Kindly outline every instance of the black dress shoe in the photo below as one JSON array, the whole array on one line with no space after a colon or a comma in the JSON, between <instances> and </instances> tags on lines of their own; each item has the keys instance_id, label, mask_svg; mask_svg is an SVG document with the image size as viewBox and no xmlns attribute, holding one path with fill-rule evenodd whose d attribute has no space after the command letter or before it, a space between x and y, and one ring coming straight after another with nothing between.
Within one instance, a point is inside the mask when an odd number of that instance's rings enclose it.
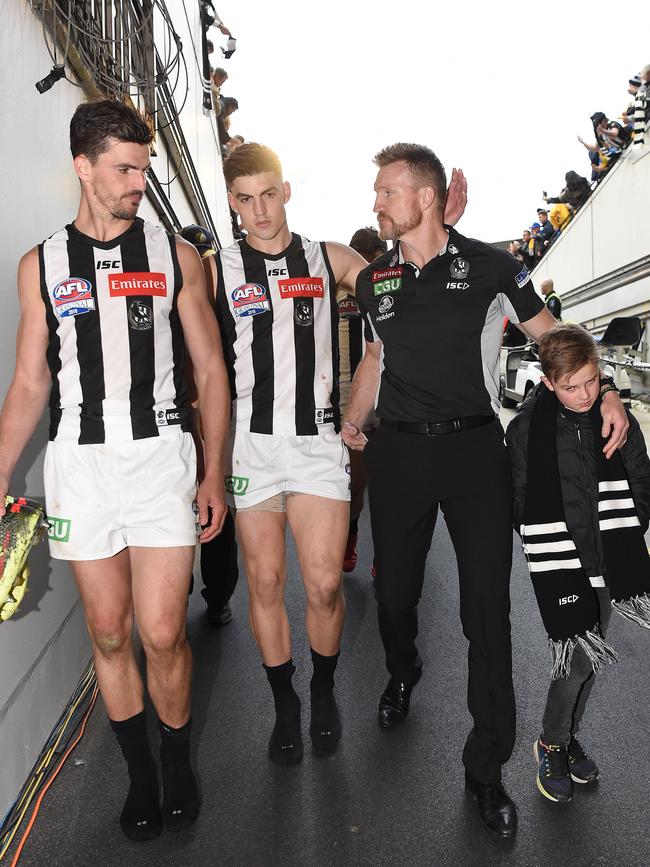
<instances>
[{"instance_id":1,"label":"black dress shoe","mask_svg":"<svg viewBox=\"0 0 650 867\"><path fill-rule=\"evenodd\" d=\"M210 625L217 627L222 627L233 621L233 615L229 604L219 605L208 603L206 613L206 617Z\"/></svg>"},{"instance_id":2,"label":"black dress shoe","mask_svg":"<svg viewBox=\"0 0 650 867\"><path fill-rule=\"evenodd\" d=\"M378 713L378 722L380 727L384 729L391 729L405 720L408 715L411 694L413 686L403 682L395 681L391 677L380 699Z\"/></svg>"},{"instance_id":3,"label":"black dress shoe","mask_svg":"<svg viewBox=\"0 0 650 867\"><path fill-rule=\"evenodd\" d=\"M505 791L501 782L485 783L480 783L473 780L466 775L466 792L473 800L477 801L480 818L488 830L502 837L513 837L517 829L517 813L516 806Z\"/></svg>"}]
</instances>

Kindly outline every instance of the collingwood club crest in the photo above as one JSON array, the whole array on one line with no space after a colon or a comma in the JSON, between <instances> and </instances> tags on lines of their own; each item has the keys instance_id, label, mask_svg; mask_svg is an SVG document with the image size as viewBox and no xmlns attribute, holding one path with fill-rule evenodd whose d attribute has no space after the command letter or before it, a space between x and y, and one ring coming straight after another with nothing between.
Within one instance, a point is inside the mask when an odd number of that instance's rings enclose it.
<instances>
[{"instance_id":1,"label":"collingwood club crest","mask_svg":"<svg viewBox=\"0 0 650 867\"><path fill-rule=\"evenodd\" d=\"M465 259L461 257L457 257L452 262L450 266L450 275L456 279L463 279L468 276L470 268L469 262Z\"/></svg>"}]
</instances>

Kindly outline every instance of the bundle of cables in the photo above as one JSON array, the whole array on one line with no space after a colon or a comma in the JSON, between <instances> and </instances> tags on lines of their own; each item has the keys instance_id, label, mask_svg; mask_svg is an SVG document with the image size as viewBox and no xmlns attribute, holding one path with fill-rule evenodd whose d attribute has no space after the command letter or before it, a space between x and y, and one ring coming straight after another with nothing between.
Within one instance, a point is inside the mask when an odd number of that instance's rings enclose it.
<instances>
[{"instance_id":1,"label":"bundle of cables","mask_svg":"<svg viewBox=\"0 0 650 867\"><path fill-rule=\"evenodd\" d=\"M89 717L97 698L98 690L94 667L91 662L76 687L67 706L56 724L18 797L7 813L0 827L0 862L12 850L14 841L25 822L28 812L32 810L21 837L13 853L11 867L16 865L31 831L45 794L54 781L69 756L82 737Z\"/></svg>"}]
</instances>

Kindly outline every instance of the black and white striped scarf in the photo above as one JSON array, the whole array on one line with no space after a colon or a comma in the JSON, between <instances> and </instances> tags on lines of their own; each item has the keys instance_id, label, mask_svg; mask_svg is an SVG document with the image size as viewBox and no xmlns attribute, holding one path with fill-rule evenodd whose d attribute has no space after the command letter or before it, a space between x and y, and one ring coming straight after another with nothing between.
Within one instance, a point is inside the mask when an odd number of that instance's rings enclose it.
<instances>
[{"instance_id":1,"label":"black and white striped scarf","mask_svg":"<svg viewBox=\"0 0 650 867\"><path fill-rule=\"evenodd\" d=\"M527 488L521 537L541 615L548 634L553 659L552 678L567 676L575 647L580 646L588 656L595 672L603 663L616 661L616 654L600 633L598 601L588 577L583 567L565 521L557 451L556 428L559 403L554 393L545 388L537 399L531 415L527 455ZM624 617L650 629L650 558L644 541L622 459L618 451L607 461L602 451L600 399L592 407L592 413L599 492L598 496L599 526L607 584L614 608Z\"/></svg>"}]
</instances>

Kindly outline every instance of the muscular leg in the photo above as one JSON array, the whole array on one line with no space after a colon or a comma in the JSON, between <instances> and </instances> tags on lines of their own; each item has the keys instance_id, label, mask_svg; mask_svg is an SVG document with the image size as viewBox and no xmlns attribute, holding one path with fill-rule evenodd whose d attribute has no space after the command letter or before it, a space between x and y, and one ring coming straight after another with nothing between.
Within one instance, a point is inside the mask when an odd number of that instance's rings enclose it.
<instances>
[{"instance_id":1,"label":"muscular leg","mask_svg":"<svg viewBox=\"0 0 650 867\"><path fill-rule=\"evenodd\" d=\"M286 517L282 512L238 510L236 517L236 528L244 559L249 591L249 615L253 633L266 666L275 666L285 663L291 656L290 629L284 599L286 580L286 562L285 539Z\"/></svg>"},{"instance_id":2,"label":"muscular leg","mask_svg":"<svg viewBox=\"0 0 650 867\"><path fill-rule=\"evenodd\" d=\"M345 613L345 603L342 590L341 568L348 530L349 507L347 502L303 494L295 494L287 499L287 518L295 540L307 597L306 625L311 647L321 655L330 656L338 652Z\"/></svg>"},{"instance_id":3,"label":"muscular leg","mask_svg":"<svg viewBox=\"0 0 650 867\"><path fill-rule=\"evenodd\" d=\"M349 523L349 510L347 502L302 494L290 496L287 504L288 520L295 539L307 597L306 622L314 670L310 685L311 703L310 734L315 750L331 754L340 740L342 728L334 693L334 674L338 660L341 635L345 613L341 571Z\"/></svg>"},{"instance_id":4,"label":"muscular leg","mask_svg":"<svg viewBox=\"0 0 650 867\"><path fill-rule=\"evenodd\" d=\"M190 762L189 739L191 727L190 708L191 654L186 635L186 603L194 553L194 546L154 548L132 546L129 550L131 563L133 594L136 621L147 659L147 677L149 692L158 713L161 738L160 749L163 787L162 814L168 828L179 831L192 825L198 816L200 805L197 785Z\"/></svg>"},{"instance_id":5,"label":"muscular leg","mask_svg":"<svg viewBox=\"0 0 650 867\"><path fill-rule=\"evenodd\" d=\"M147 658L147 681L149 693L160 718L170 727L178 728L187 723L190 712L189 698L192 661L185 628L187 596L195 548L185 547L155 548L133 547L129 549L132 574L134 608L138 629Z\"/></svg>"},{"instance_id":6,"label":"muscular leg","mask_svg":"<svg viewBox=\"0 0 650 867\"><path fill-rule=\"evenodd\" d=\"M111 558L89 561L72 561L71 565L82 601L91 642L97 680L110 719L116 721L128 719L143 710L143 684L133 654L132 644L133 606L129 557L126 549Z\"/></svg>"},{"instance_id":7,"label":"muscular leg","mask_svg":"<svg viewBox=\"0 0 650 867\"><path fill-rule=\"evenodd\" d=\"M252 630L261 653L266 673L273 692L276 718L268 749L270 760L285 765L294 765L301 761L303 754L301 730L301 703L290 681L295 670L291 657L290 629L284 599L286 580L286 553L285 544L286 516L283 512L238 510L236 517L236 528L244 559L249 591L249 614Z\"/></svg>"}]
</instances>

